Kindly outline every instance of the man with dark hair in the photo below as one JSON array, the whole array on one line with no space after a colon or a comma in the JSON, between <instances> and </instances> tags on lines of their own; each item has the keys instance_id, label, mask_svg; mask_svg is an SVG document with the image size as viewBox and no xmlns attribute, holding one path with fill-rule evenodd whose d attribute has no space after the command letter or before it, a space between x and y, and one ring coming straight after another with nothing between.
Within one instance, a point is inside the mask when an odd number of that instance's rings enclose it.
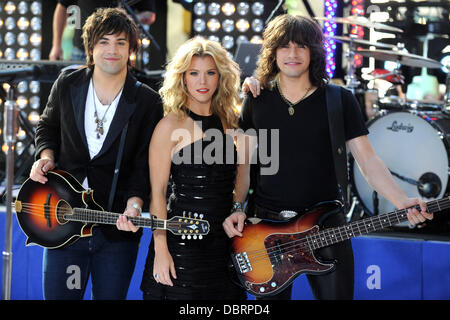
<instances>
[{"instance_id":1,"label":"man with dark hair","mask_svg":"<svg viewBox=\"0 0 450 320\"><path fill-rule=\"evenodd\" d=\"M325 70L325 53L323 47L323 36L320 28L312 19L283 14L270 22L263 34L264 39L259 64L256 71L257 79L247 80L256 97L258 88L250 82L259 81L264 88L256 98L249 94L245 97L239 126L246 132L268 130L269 134L275 130L279 131L279 155L279 165L279 170L274 174L263 174L261 170L256 176L254 199L254 212L247 212L250 216L283 220L282 210L293 211L300 215L319 202L343 199L341 188L344 183L338 178L346 175L346 146L351 152L369 183L381 195L389 200L398 208L407 208L420 204L421 212L415 209L408 209L408 220L414 224L432 218L432 214L427 213L425 202L407 196L395 182L387 168L374 152L367 137L368 131L363 120L357 101L350 91L336 86L330 87ZM326 261L336 260L336 270L323 275L307 275L315 299L353 299L354 270L351 242L347 240L318 250L317 254ZM235 189L235 210L222 224L229 237L242 236L246 215L241 209L246 198L250 182L250 165L244 163L246 179L238 179ZM330 111L338 101L328 104L327 94L332 88L335 93L340 91L342 108L341 113L343 128L342 145L335 149L332 139L338 139L330 124L337 120L330 117ZM345 223L345 217L342 211L324 219L322 227L334 227ZM287 289L269 299L291 299L292 284ZM273 150L268 141L258 141L258 147L265 144L267 150ZM338 156L344 157L342 168L334 163ZM262 169L265 164L259 164Z\"/></svg>"},{"instance_id":2,"label":"man with dark hair","mask_svg":"<svg viewBox=\"0 0 450 320\"><path fill-rule=\"evenodd\" d=\"M68 16L68 10L71 6L76 9L72 11L75 19L79 19L75 24L80 26L80 28L75 28L73 40L73 45L71 59L77 61L85 59L85 54L83 46L82 33L81 27L85 22L87 18L98 8L110 8L117 7L121 1L119 0L58 0L53 17L53 24L52 47L49 56L50 60L63 60L62 38ZM142 0L133 5L132 9L137 10L137 17L142 24L150 25L155 22L156 17L155 12L155 5L154 0Z\"/></svg>"},{"instance_id":3,"label":"man with dark hair","mask_svg":"<svg viewBox=\"0 0 450 320\"><path fill-rule=\"evenodd\" d=\"M95 201L106 210L133 216L139 215L143 207L148 207L150 190L147 159L149 142L155 126L164 115L159 95L147 86L138 82L132 75L128 67L130 54L138 49L137 27L122 10L115 8L99 9L88 18L83 29L83 36L89 66L75 71L68 71L61 74L54 84L36 131L36 161L31 168L30 179L45 184L48 180L45 173L54 168L68 171L86 188L95 190ZM92 277L92 299L125 299L134 269L141 233L133 234L116 230L116 226L101 225L93 228L92 234L64 247L44 250L43 277L44 299L82 299L89 276ZM112 188L114 176L118 174L116 188Z\"/></svg>"}]
</instances>

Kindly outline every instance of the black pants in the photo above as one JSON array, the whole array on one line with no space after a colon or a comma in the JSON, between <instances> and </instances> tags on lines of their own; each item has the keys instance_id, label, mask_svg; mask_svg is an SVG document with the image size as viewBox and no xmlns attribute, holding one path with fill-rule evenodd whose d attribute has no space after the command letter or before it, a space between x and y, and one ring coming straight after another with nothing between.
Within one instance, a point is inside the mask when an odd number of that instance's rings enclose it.
<instances>
[{"instance_id":1,"label":"black pants","mask_svg":"<svg viewBox=\"0 0 450 320\"><path fill-rule=\"evenodd\" d=\"M336 268L331 272L321 275L307 275L308 281L315 299L320 300L352 300L354 291L354 263L353 252L350 239L315 251L315 255L319 260L336 262ZM338 226L345 224L345 216L342 212L328 216L324 221L321 229ZM261 298L257 298L257 300L291 300L292 284L278 294Z\"/></svg>"}]
</instances>

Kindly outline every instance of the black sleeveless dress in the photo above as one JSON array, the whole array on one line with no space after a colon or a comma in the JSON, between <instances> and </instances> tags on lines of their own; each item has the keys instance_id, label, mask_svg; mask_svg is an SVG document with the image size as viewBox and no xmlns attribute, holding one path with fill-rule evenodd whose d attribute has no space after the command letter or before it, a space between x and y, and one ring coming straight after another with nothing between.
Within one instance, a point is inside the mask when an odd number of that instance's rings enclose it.
<instances>
[{"instance_id":1,"label":"black sleeveless dress","mask_svg":"<svg viewBox=\"0 0 450 320\"><path fill-rule=\"evenodd\" d=\"M231 213L237 157L232 137L225 134L219 117L215 115L207 116L201 116L189 111L188 115L201 126L205 136L183 148L173 157L171 167L171 192L168 205L168 219L174 216L182 216L184 212L203 214L203 218L210 223L210 232L201 239L184 240L180 237L167 232L167 239L168 247L176 268L177 279L172 279L174 287L158 284L153 278L154 246L153 237L150 244L141 286L145 299L192 300L205 300L246 299L246 293L238 284L233 274L234 270L230 262L229 247L230 241L222 227L223 220ZM190 160L181 162L173 161L176 157ZM223 149L215 146L221 146L216 140L220 136ZM232 153L234 161L230 161L230 152ZM211 164L211 159L216 160Z\"/></svg>"}]
</instances>

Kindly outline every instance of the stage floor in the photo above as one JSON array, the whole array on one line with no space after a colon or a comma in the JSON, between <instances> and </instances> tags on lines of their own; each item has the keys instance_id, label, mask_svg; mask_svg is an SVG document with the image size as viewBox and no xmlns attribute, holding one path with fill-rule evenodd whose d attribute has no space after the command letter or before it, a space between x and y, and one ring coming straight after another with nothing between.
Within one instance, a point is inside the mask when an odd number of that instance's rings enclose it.
<instances>
[{"instance_id":1,"label":"stage floor","mask_svg":"<svg viewBox=\"0 0 450 320\"><path fill-rule=\"evenodd\" d=\"M450 241L427 240L418 238L397 237L390 234L376 234L376 235L356 237L352 239L355 261L355 292L354 299L359 300L450 300ZM18 225L14 212L13 217L13 231L12 244L13 250L11 300L43 300L42 289L42 248L38 246L25 246L26 237ZM142 294L139 288L152 231L145 228L142 239L135 270L127 297L130 300L142 300ZM306 277L302 275L294 281L292 300L309 300L313 299ZM5 213L3 209L0 213L0 247L4 250ZM85 295L85 299L90 299L90 282ZM249 299L255 298L249 295Z\"/></svg>"}]
</instances>

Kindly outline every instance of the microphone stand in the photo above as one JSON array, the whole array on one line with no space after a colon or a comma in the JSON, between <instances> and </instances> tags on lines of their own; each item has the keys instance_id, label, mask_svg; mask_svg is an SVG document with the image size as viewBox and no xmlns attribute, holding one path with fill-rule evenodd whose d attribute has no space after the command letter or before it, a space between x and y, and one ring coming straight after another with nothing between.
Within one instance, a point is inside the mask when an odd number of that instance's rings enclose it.
<instances>
[{"instance_id":1,"label":"microphone stand","mask_svg":"<svg viewBox=\"0 0 450 320\"><path fill-rule=\"evenodd\" d=\"M10 300L11 294L12 255L12 189L14 181L14 152L16 140L17 124L17 116L18 112L16 108L15 95L15 83L11 83L7 92L7 99L4 105L4 139L7 146L6 157L6 183L5 187L6 193L6 212L5 235L5 248L2 253L3 257L2 290L2 300Z\"/></svg>"},{"instance_id":2,"label":"microphone stand","mask_svg":"<svg viewBox=\"0 0 450 320\"><path fill-rule=\"evenodd\" d=\"M134 11L127 2L126 0L121 0L121 5L126 9L129 14L133 19L137 25L140 30L150 39L151 43L152 44L153 44L158 51L161 51L161 49L159 45L150 33L144 28L142 24L139 20L134 12Z\"/></svg>"},{"instance_id":3,"label":"microphone stand","mask_svg":"<svg viewBox=\"0 0 450 320\"><path fill-rule=\"evenodd\" d=\"M272 19L275 14L279 9L283 4L284 6L285 1L283 0L279 0L278 4L276 6L270 14L268 18L266 19L265 24L267 25Z\"/></svg>"}]
</instances>

